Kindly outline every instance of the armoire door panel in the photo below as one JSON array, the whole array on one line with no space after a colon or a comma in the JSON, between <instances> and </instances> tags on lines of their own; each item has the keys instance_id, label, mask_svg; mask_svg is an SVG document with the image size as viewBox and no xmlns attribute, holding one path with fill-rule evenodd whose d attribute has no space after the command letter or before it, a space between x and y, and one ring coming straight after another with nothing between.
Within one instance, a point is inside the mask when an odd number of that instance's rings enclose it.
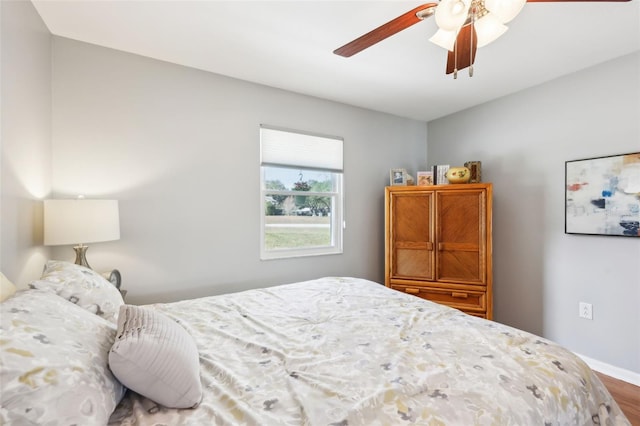
<instances>
[{"instance_id":1,"label":"armoire door panel","mask_svg":"<svg viewBox=\"0 0 640 426\"><path fill-rule=\"evenodd\" d=\"M482 228L479 224L482 219L483 201L482 203L483 191L457 191L452 193L442 192L437 192L438 241L441 243L466 243L479 244L482 237L480 233Z\"/></svg>"},{"instance_id":2,"label":"armoire door panel","mask_svg":"<svg viewBox=\"0 0 640 426\"><path fill-rule=\"evenodd\" d=\"M393 224L393 240L397 243L413 241L414 242L431 242L431 203L432 197L430 193L424 194L403 194L395 195L392 200L392 205L395 220Z\"/></svg>"},{"instance_id":3,"label":"armoire door panel","mask_svg":"<svg viewBox=\"0 0 640 426\"><path fill-rule=\"evenodd\" d=\"M485 283L484 272L477 252L457 252L443 251L438 253L438 280L462 282L466 283L481 284Z\"/></svg>"},{"instance_id":4,"label":"armoire door panel","mask_svg":"<svg viewBox=\"0 0 640 426\"><path fill-rule=\"evenodd\" d=\"M395 250L395 257L393 277L402 278L409 278L429 280L434 280L433 266L433 250L399 249Z\"/></svg>"},{"instance_id":5,"label":"armoire door panel","mask_svg":"<svg viewBox=\"0 0 640 426\"><path fill-rule=\"evenodd\" d=\"M391 238L393 246L391 260L391 274L395 277L405 277L426 280L434 280L435 256L433 240L432 205L433 194L428 192L408 192L400 194L394 194L391 199L392 216L394 220L391 226Z\"/></svg>"},{"instance_id":6,"label":"armoire door panel","mask_svg":"<svg viewBox=\"0 0 640 426\"><path fill-rule=\"evenodd\" d=\"M485 208L484 197L484 190L462 190L449 192L442 191L437 193L437 245L438 249L437 258L437 280L457 281L481 284L485 282L484 270L481 266L484 258L484 216L483 212Z\"/></svg>"}]
</instances>

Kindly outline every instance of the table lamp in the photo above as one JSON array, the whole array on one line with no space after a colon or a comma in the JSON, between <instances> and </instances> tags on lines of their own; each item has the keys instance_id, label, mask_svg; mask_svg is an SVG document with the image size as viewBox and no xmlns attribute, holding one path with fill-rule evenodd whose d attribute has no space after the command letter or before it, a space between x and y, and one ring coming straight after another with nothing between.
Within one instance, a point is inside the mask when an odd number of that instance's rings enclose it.
<instances>
[{"instance_id":1,"label":"table lamp","mask_svg":"<svg viewBox=\"0 0 640 426\"><path fill-rule=\"evenodd\" d=\"M120 239L118 200L101 200L78 198L80 199L44 200L44 244L49 246L56 245L64 245L77 244L73 247L76 253L75 263L91 269L86 259L86 251L88 247L85 243L112 241Z\"/></svg>"}]
</instances>

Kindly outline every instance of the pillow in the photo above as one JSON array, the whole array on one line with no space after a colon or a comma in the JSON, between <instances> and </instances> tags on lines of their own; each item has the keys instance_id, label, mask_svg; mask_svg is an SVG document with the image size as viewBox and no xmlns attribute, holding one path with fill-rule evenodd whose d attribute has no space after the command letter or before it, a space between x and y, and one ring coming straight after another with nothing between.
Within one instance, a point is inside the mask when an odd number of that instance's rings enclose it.
<instances>
[{"instance_id":1,"label":"pillow","mask_svg":"<svg viewBox=\"0 0 640 426\"><path fill-rule=\"evenodd\" d=\"M0 273L0 302L4 301L10 297L15 293L16 289L15 285L4 276L4 274Z\"/></svg>"},{"instance_id":2,"label":"pillow","mask_svg":"<svg viewBox=\"0 0 640 426\"><path fill-rule=\"evenodd\" d=\"M202 398L202 388L200 378L199 354L194 340L183 327L167 316L152 309L129 305L123 305L120 309L118 320L118 329L115 342L109 353L109 364L116 377L128 388L166 407L173 408L191 408L197 406Z\"/></svg>"},{"instance_id":3,"label":"pillow","mask_svg":"<svg viewBox=\"0 0 640 426\"><path fill-rule=\"evenodd\" d=\"M117 324L117 317L119 308L124 302L119 290L97 272L83 266L63 261L48 261L46 265L40 280L31 282L29 286L33 288L52 291L64 298L95 314Z\"/></svg>"},{"instance_id":4,"label":"pillow","mask_svg":"<svg viewBox=\"0 0 640 426\"><path fill-rule=\"evenodd\" d=\"M0 407L0 424L31 425L89 425L106 424L126 390L108 369L108 352L117 334L115 325L47 291L33 290L23 290L0 305Z\"/></svg>"}]
</instances>

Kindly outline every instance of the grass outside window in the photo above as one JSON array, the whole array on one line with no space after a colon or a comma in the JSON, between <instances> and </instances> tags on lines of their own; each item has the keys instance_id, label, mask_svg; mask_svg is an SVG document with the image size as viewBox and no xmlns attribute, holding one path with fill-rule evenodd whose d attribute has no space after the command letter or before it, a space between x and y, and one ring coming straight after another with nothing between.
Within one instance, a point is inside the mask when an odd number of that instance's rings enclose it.
<instances>
[{"instance_id":1,"label":"grass outside window","mask_svg":"<svg viewBox=\"0 0 640 426\"><path fill-rule=\"evenodd\" d=\"M331 245L331 240L330 217L280 216L265 216L265 247L269 250L319 247Z\"/></svg>"}]
</instances>

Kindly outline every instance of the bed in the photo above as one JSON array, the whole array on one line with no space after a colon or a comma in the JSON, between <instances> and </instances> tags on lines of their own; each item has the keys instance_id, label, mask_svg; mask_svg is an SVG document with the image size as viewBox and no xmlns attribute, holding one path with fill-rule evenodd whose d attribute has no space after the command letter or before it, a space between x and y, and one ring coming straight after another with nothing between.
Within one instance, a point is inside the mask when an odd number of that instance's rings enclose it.
<instances>
[{"instance_id":1,"label":"bed","mask_svg":"<svg viewBox=\"0 0 640 426\"><path fill-rule=\"evenodd\" d=\"M593 371L581 359L555 343L529 333L392 290L373 282L357 278L333 277L172 303L127 308L115 295L110 301L86 300L75 291L63 291L65 277L46 276L2 303L2 393L1 424L217 425L630 425L620 409ZM123 369L112 355L120 340L133 333L139 337L154 317L168 321L186 340L156 334L153 359L140 363L139 351L133 358L134 364L119 380L111 369ZM122 385L127 379L155 363L161 374L177 374L176 380L148 380L135 392ZM165 387L176 381L190 382L180 396L191 395L181 408L169 408L147 397L165 398ZM83 293L91 293L101 286L84 284ZM72 268L59 262L49 269L58 271ZM133 322L122 318L132 315L127 309L142 315ZM88 371L90 377L77 378L78 370Z\"/></svg>"}]
</instances>

